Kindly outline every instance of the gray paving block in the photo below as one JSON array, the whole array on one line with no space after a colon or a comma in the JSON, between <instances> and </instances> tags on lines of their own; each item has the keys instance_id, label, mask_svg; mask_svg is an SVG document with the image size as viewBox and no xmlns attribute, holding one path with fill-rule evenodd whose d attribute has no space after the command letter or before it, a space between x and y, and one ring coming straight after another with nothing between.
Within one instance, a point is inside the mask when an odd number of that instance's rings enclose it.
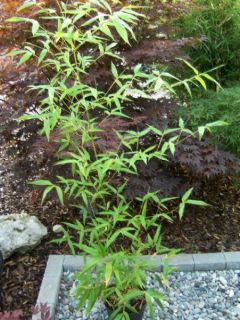
<instances>
[{"instance_id":1,"label":"gray paving block","mask_svg":"<svg viewBox=\"0 0 240 320\"><path fill-rule=\"evenodd\" d=\"M42 282L36 304L36 306L40 306L40 304L47 304L48 307L51 315L54 319L54 313L56 305L58 300L58 296L60 287L61 277L62 279L63 264L64 256L60 255L50 255L47 264ZM40 313L32 316L32 320L42 320L41 315Z\"/></svg>"},{"instance_id":2,"label":"gray paving block","mask_svg":"<svg viewBox=\"0 0 240 320\"><path fill-rule=\"evenodd\" d=\"M240 271L240 252L227 252L222 254L224 255L226 262L226 269L233 269L237 270L238 268Z\"/></svg>"},{"instance_id":3,"label":"gray paving block","mask_svg":"<svg viewBox=\"0 0 240 320\"><path fill-rule=\"evenodd\" d=\"M172 267L176 268L176 271L184 271L189 272L194 270L194 262L193 258L191 254L179 254L175 256L174 257L169 259L169 266Z\"/></svg>"},{"instance_id":4,"label":"gray paving block","mask_svg":"<svg viewBox=\"0 0 240 320\"><path fill-rule=\"evenodd\" d=\"M48 277L46 272L45 272L40 289L38 297L36 304L36 306L40 306L42 304L46 304L49 308L50 314L54 320L55 309L57 304L61 280L61 276L59 277ZM32 320L42 320L41 314L39 313L37 314L32 316Z\"/></svg>"},{"instance_id":5,"label":"gray paving block","mask_svg":"<svg viewBox=\"0 0 240 320\"><path fill-rule=\"evenodd\" d=\"M158 272L162 271L163 267L163 257L159 255L142 255L144 256L139 256L139 259L143 259L150 263L151 267L152 266L154 270Z\"/></svg>"},{"instance_id":6,"label":"gray paving block","mask_svg":"<svg viewBox=\"0 0 240 320\"><path fill-rule=\"evenodd\" d=\"M200 271L219 270L225 270L226 268L226 261L224 256L223 253L206 253L202 254L193 254L193 257L195 265L194 271Z\"/></svg>"},{"instance_id":7,"label":"gray paving block","mask_svg":"<svg viewBox=\"0 0 240 320\"><path fill-rule=\"evenodd\" d=\"M86 261L86 258L82 257L84 256L75 256L67 255L65 256L64 257L63 264L63 268L64 270L75 271L79 271L84 265ZM89 259L87 259L87 261L89 261Z\"/></svg>"},{"instance_id":8,"label":"gray paving block","mask_svg":"<svg viewBox=\"0 0 240 320\"><path fill-rule=\"evenodd\" d=\"M38 297L37 304L44 303L55 305L57 303L59 290L60 287L61 277L60 278L56 277L50 277L44 276L40 289L39 295Z\"/></svg>"},{"instance_id":9,"label":"gray paving block","mask_svg":"<svg viewBox=\"0 0 240 320\"><path fill-rule=\"evenodd\" d=\"M62 255L50 255L48 260L45 272L45 275L49 277L60 277L62 276L63 266L64 256Z\"/></svg>"},{"instance_id":10,"label":"gray paving block","mask_svg":"<svg viewBox=\"0 0 240 320\"><path fill-rule=\"evenodd\" d=\"M157 255L159 256L152 256L150 259L148 256L149 261L153 264L154 268L157 272L161 272L163 269L163 256Z\"/></svg>"}]
</instances>

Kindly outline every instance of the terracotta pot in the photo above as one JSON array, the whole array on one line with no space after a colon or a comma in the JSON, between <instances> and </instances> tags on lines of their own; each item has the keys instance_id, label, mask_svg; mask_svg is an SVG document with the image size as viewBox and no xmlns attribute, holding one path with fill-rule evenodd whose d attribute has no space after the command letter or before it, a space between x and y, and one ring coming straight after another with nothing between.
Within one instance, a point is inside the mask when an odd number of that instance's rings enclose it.
<instances>
[{"instance_id":1,"label":"terracotta pot","mask_svg":"<svg viewBox=\"0 0 240 320\"><path fill-rule=\"evenodd\" d=\"M137 313L129 313L130 320L142 320L143 318L144 313L145 309L145 306L143 306L142 310L141 310ZM108 312L108 316L109 316L115 311L111 309L106 306L107 312Z\"/></svg>"}]
</instances>

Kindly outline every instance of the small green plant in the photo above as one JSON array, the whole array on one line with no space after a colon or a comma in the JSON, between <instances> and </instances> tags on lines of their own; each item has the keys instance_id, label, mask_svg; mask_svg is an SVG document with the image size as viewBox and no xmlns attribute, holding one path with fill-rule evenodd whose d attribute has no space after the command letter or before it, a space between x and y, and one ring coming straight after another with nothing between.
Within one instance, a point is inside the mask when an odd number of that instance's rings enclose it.
<instances>
[{"instance_id":1,"label":"small green plant","mask_svg":"<svg viewBox=\"0 0 240 320\"><path fill-rule=\"evenodd\" d=\"M113 29L124 42L128 44L130 35L135 38L131 25L135 25L142 15L126 7L114 12L106 1L98 2L94 0L82 4L74 5L70 8L63 3L59 4L60 16L56 10L45 8L40 3L39 20L49 20L56 21L56 27L54 31L47 29L36 20L21 18L10 18L12 22L28 22L32 24L32 34L38 45L27 46L22 50L14 51L9 55L22 55L19 64L26 62L32 56L37 59L39 64L54 75L48 84L29 87L47 96L41 102L41 113L37 115L25 115L22 120L37 119L42 120L43 126L41 132L49 139L54 130L58 129L58 141L59 145L58 156L61 160L56 165L71 166L72 178L58 176L56 182L38 180L33 184L46 187L43 194L43 201L52 190L56 190L60 202L64 204L64 196L78 200L77 204L85 220L89 212L99 211L96 207L106 206L108 199L119 201L127 181L123 181L118 188L113 187L116 176L130 174L137 174L136 162L141 161L146 163L155 157L161 160L166 160L168 150L174 155L174 143L179 140L182 133L193 135L189 130L185 128L183 123L177 128L161 131L152 127L148 127L140 132L126 131L128 118L123 112L123 104L131 98L126 94L129 89L139 92L146 97L157 90L169 90L173 93L175 87L182 85L191 93L190 85L198 83L206 89L205 79L214 81L208 74L199 72L188 63L194 73L192 77L182 81L168 73L157 70L149 74L142 71L141 65L137 65L133 70L132 74L118 71L114 63L110 63L113 81L105 92L84 83L81 77L91 71L91 66L107 56L113 59L121 59L114 49L117 45L114 41ZM103 140L104 126L108 128L110 122L115 133L110 151L108 147L106 152L102 152L101 145L107 142ZM159 137L159 143L144 150L140 147L142 138L152 133ZM87 55L82 52L86 45L90 46L92 53ZM101 115L101 119L97 119L92 113L98 110ZM138 87L138 82L146 82L144 90ZM175 133L175 136L166 137ZM36 3L28 3L29 6ZM173 79L175 83L170 84Z\"/></svg>"},{"instance_id":2,"label":"small green plant","mask_svg":"<svg viewBox=\"0 0 240 320\"><path fill-rule=\"evenodd\" d=\"M174 270L167 264L167 259L177 253L177 250L170 250L161 246L161 235L159 225L153 239L148 235L146 239L140 236L138 225L133 224L129 220L130 227L120 227L116 230L114 223L118 224L123 222L129 218L125 208L121 213L117 209L115 213L107 212L102 212L99 216L92 220L92 225L87 228L80 221L74 224L65 223L68 229L74 229L79 234L79 239L77 242L76 237L72 238L72 232L68 232L65 228L63 237L53 241L58 243L67 242L73 254L76 254L79 250L84 257L84 267L74 275L78 285L74 293L78 303L79 310L85 306L88 316L97 300L101 299L109 311L109 319L118 319L127 320L131 319L131 314L143 314L146 305L150 313L151 319L155 320L155 314L153 304L154 300L161 308L164 296L153 289L147 287L147 282L148 272L154 271L157 266L151 261L151 256L147 259L142 259L140 256L145 252L146 248L153 248L153 243L158 243L156 250L157 253L167 253L162 274L155 274L156 280L162 283L167 283L166 279L169 273ZM121 244L128 241L128 247ZM116 241L120 237L120 243ZM142 222L145 228L146 223ZM106 215L107 219L103 217Z\"/></svg>"},{"instance_id":3,"label":"small green plant","mask_svg":"<svg viewBox=\"0 0 240 320\"><path fill-rule=\"evenodd\" d=\"M93 258L93 261L76 274L76 280L79 281L79 287L75 294L79 302L79 308L83 307L84 304L87 303L87 314L89 314L97 299L101 299L107 308L110 320L131 320L131 314L143 313L146 304L152 320L155 319L155 309L154 302L161 307L164 296L160 293L152 288L147 288L147 271L153 271L154 267L149 261L151 258L147 261L135 256L126 256L126 253L121 251L105 257L98 259ZM165 280L156 274L156 281L162 282Z\"/></svg>"},{"instance_id":4,"label":"small green plant","mask_svg":"<svg viewBox=\"0 0 240 320\"><path fill-rule=\"evenodd\" d=\"M80 307L86 300L90 303L87 310L90 311L99 295L114 311L111 319L129 319L128 311L139 311L139 306L131 302L140 297L144 297L153 320L152 299L161 304L162 297L153 290L146 290L146 282L145 265L137 260L137 256L146 253L164 253L170 251L161 245L161 221L165 219L171 220L171 212L167 205L176 198L160 199L156 193L148 192L144 197L136 199L134 203L128 202L124 195L125 188L131 175L138 175L138 163L142 162L146 164L154 158L167 162L169 154L174 155L176 146L188 136L203 136L205 130L209 130L214 124L200 127L194 132L186 128L182 118L176 128L161 130L149 125L142 129L134 129L138 120L129 118L124 111L125 103L131 101L130 92L136 92L147 98L159 89L175 94L174 87L183 86L191 93L191 85L199 85L206 89L206 80L215 81L208 74L199 72L188 63L194 75L182 81L169 73L157 70L150 73L145 72L140 64L130 70L118 69L115 61L122 61L117 49L119 42L129 45L131 39L136 39L133 28L144 17L129 5L114 11L107 0L91 0L84 3L67 3L57 1L58 9L46 8L43 3L38 4L37 19L11 18L11 22L26 22L32 25L32 43L27 44L22 50L14 51L9 55L20 55L20 65L33 57L49 76L49 80L44 84L31 86L29 90L35 90L45 97L41 101L41 112L36 115L25 115L22 120L39 119L42 123L41 134L45 135L50 142L53 136L58 147L56 153L59 159L56 165L65 168L66 175L56 176L54 180L36 180L33 184L44 188L42 201L54 190L63 206L67 200L79 210L80 220L66 225L70 231L64 230L64 236L54 242L67 242L72 254L82 254L89 255L95 260L86 266L78 276L84 287L84 292L79 286L77 293ZM85 81L99 61L104 62L111 73L111 81L104 90L99 84L91 85ZM189 199L192 188L183 195L179 205L179 218L183 217L184 208L186 204L205 206L204 202ZM152 145L144 148L142 141L150 135L154 135L156 139ZM125 268L123 260L136 269L136 275ZM78 241L73 241L74 230L79 237ZM37 5L29 1L24 7ZM44 23L49 20L53 23L50 27ZM96 275L91 274L94 267L97 271ZM148 211L149 205L154 209ZM110 142L106 134L111 136Z\"/></svg>"},{"instance_id":5,"label":"small green plant","mask_svg":"<svg viewBox=\"0 0 240 320\"><path fill-rule=\"evenodd\" d=\"M180 31L180 35L186 37L198 37L203 39L193 46L189 47L187 51L196 65L200 68L206 68L211 69L217 66L223 66L220 68L215 70L214 77L221 83L239 79L238 71L240 66L239 60L240 44L239 36L240 28L239 12L240 8L240 4L239 0L196 0L194 3L192 12L185 15L178 20L178 24Z\"/></svg>"},{"instance_id":6,"label":"small green plant","mask_svg":"<svg viewBox=\"0 0 240 320\"><path fill-rule=\"evenodd\" d=\"M211 122L215 119L220 119L228 123L229 125L224 127L218 128L217 127L213 128L211 138L212 143L217 146L223 146L227 150L232 152L240 158L240 149L239 145L240 135L240 115L239 110L240 98L239 100L240 93L240 89L239 85L234 87L226 88L217 92L213 91L209 91L200 98L189 101L186 107L181 108L178 113L188 122L189 126L193 128L198 126L201 122L207 121Z\"/></svg>"}]
</instances>

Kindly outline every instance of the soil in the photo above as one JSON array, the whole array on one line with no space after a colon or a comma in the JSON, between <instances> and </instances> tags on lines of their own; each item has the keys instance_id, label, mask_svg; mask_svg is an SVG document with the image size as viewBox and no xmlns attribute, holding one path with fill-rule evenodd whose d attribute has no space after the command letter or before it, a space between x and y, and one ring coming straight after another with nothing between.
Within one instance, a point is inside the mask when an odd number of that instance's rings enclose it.
<instances>
[{"instance_id":1,"label":"soil","mask_svg":"<svg viewBox=\"0 0 240 320\"><path fill-rule=\"evenodd\" d=\"M38 98L34 95L26 92L27 85L44 81L44 77L34 66L30 64L17 68L15 59L3 56L8 50L19 46L27 36L22 30L3 23L5 18L14 15L14 10L22 1L14 1L2 0L0 6L1 13L0 28L1 37L0 46L0 176L0 215L25 212L38 216L42 223L48 227L48 235L34 251L21 255L14 255L5 261L3 273L1 278L0 307L2 311L15 310L21 308L24 312L24 319L31 319L31 307L35 304L43 274L49 254L70 254L67 247L48 243L57 236L52 230L53 226L64 221L74 221L79 215L66 208L61 208L54 196L41 206L39 190L34 190L28 182L35 179L47 177L53 175L52 169L53 157L46 157L42 149L38 148L40 123L34 122L21 123L16 119L27 111L36 110ZM201 198L213 205L207 209L188 208L184 218L181 222L177 219L171 224L166 222L163 228L164 233L163 237L164 245L181 249L186 252L206 252L240 250L240 192L236 186L235 177L223 177L212 181L207 181L201 189ZM161 25L155 30L145 30L142 34L142 41L134 47L123 52L129 65L145 61L163 63L175 63L175 58L181 54L180 49L188 41L193 39L174 41L154 38L155 35L161 32L169 31L169 26ZM160 126L167 125L166 120L177 106L175 102L162 100L154 102L137 100L131 110L132 117L145 116L150 124ZM157 4L151 14L151 22L161 15L164 9ZM170 4L164 11L167 18L177 15ZM156 182L157 177L156 173L152 176L147 174L144 178L148 184L151 179ZM104 68L96 71L96 77L101 78L103 72L107 78ZM148 171L155 172L154 164ZM183 8L177 7L178 15ZM179 181L179 190L184 182Z\"/></svg>"}]
</instances>

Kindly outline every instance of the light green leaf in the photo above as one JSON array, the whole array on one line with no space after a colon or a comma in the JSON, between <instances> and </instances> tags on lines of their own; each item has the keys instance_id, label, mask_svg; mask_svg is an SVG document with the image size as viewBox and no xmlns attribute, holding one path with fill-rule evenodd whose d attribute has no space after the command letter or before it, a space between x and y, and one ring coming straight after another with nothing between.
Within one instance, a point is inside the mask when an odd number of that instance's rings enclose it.
<instances>
[{"instance_id":1,"label":"light green leaf","mask_svg":"<svg viewBox=\"0 0 240 320\"><path fill-rule=\"evenodd\" d=\"M203 126L201 126L199 127L198 128L199 140L201 140L205 132L205 127Z\"/></svg>"},{"instance_id":2,"label":"light green leaf","mask_svg":"<svg viewBox=\"0 0 240 320\"><path fill-rule=\"evenodd\" d=\"M100 27L100 31L101 31L109 37L113 39L114 39L110 29L106 23L102 24Z\"/></svg>"},{"instance_id":3,"label":"light green leaf","mask_svg":"<svg viewBox=\"0 0 240 320\"><path fill-rule=\"evenodd\" d=\"M30 19L21 17L12 17L8 19L7 18L6 22L14 23L23 22L30 22Z\"/></svg>"},{"instance_id":4,"label":"light green leaf","mask_svg":"<svg viewBox=\"0 0 240 320\"><path fill-rule=\"evenodd\" d=\"M221 85L212 77L208 74L204 73L203 72L202 77L204 77L209 80L213 82L217 85L218 88L221 88Z\"/></svg>"},{"instance_id":5,"label":"light green leaf","mask_svg":"<svg viewBox=\"0 0 240 320\"><path fill-rule=\"evenodd\" d=\"M33 36L36 35L36 34L38 31L40 27L40 23L39 25L38 21L34 20L32 20L32 32Z\"/></svg>"},{"instance_id":6,"label":"light green leaf","mask_svg":"<svg viewBox=\"0 0 240 320\"><path fill-rule=\"evenodd\" d=\"M40 54L38 58L38 64L40 64L44 59L47 54L48 51L45 49L43 49Z\"/></svg>"},{"instance_id":7,"label":"light green leaf","mask_svg":"<svg viewBox=\"0 0 240 320\"><path fill-rule=\"evenodd\" d=\"M201 85L206 91L207 89L207 87L205 81L199 76L195 76L195 78Z\"/></svg>"},{"instance_id":8,"label":"light green leaf","mask_svg":"<svg viewBox=\"0 0 240 320\"><path fill-rule=\"evenodd\" d=\"M47 180L35 180L37 181L33 181L29 183L37 186L51 186L53 185L51 181Z\"/></svg>"},{"instance_id":9,"label":"light green leaf","mask_svg":"<svg viewBox=\"0 0 240 320\"><path fill-rule=\"evenodd\" d=\"M175 147L174 143L170 142L169 143L169 148L173 156L175 153Z\"/></svg>"},{"instance_id":10,"label":"light green leaf","mask_svg":"<svg viewBox=\"0 0 240 320\"><path fill-rule=\"evenodd\" d=\"M55 102L54 101L55 88L53 87L49 87L48 90L48 95L51 103Z\"/></svg>"},{"instance_id":11,"label":"light green leaf","mask_svg":"<svg viewBox=\"0 0 240 320\"><path fill-rule=\"evenodd\" d=\"M203 201L199 200L194 200L190 199L186 201L186 204L190 204L198 206L210 206L210 205Z\"/></svg>"},{"instance_id":12,"label":"light green leaf","mask_svg":"<svg viewBox=\"0 0 240 320\"><path fill-rule=\"evenodd\" d=\"M155 316L154 309L153 305L152 298L147 291L145 294L145 296L148 308L149 313L151 317L151 320L155 320Z\"/></svg>"},{"instance_id":13,"label":"light green leaf","mask_svg":"<svg viewBox=\"0 0 240 320\"><path fill-rule=\"evenodd\" d=\"M191 188L187 191L186 191L182 198L182 202L185 203L189 198L192 193L193 189L194 188Z\"/></svg>"},{"instance_id":14,"label":"light green leaf","mask_svg":"<svg viewBox=\"0 0 240 320\"><path fill-rule=\"evenodd\" d=\"M118 72L116 67L112 62L111 64L111 70L113 75L115 79L118 78Z\"/></svg>"},{"instance_id":15,"label":"light green leaf","mask_svg":"<svg viewBox=\"0 0 240 320\"><path fill-rule=\"evenodd\" d=\"M180 118L179 121L179 125L180 129L184 129L184 122L182 118Z\"/></svg>"},{"instance_id":16,"label":"light green leaf","mask_svg":"<svg viewBox=\"0 0 240 320\"><path fill-rule=\"evenodd\" d=\"M182 81L182 82L190 96L191 97L192 97L192 93L187 81L185 80Z\"/></svg>"},{"instance_id":17,"label":"light green leaf","mask_svg":"<svg viewBox=\"0 0 240 320\"><path fill-rule=\"evenodd\" d=\"M181 220L184 214L185 206L184 202L183 204L182 202L179 206L179 208L178 212L180 220Z\"/></svg>"},{"instance_id":18,"label":"light green leaf","mask_svg":"<svg viewBox=\"0 0 240 320\"><path fill-rule=\"evenodd\" d=\"M127 293L122 297L122 301L124 302L128 302L137 297L143 296L143 291L135 289L128 291L128 293Z\"/></svg>"},{"instance_id":19,"label":"light green leaf","mask_svg":"<svg viewBox=\"0 0 240 320\"><path fill-rule=\"evenodd\" d=\"M183 61L187 66L193 70L196 75L200 74L199 73L198 71L194 66L193 68L192 64L190 64L187 60L180 58L177 60Z\"/></svg>"},{"instance_id":20,"label":"light green leaf","mask_svg":"<svg viewBox=\"0 0 240 320\"><path fill-rule=\"evenodd\" d=\"M18 66L20 66L29 60L33 55L33 53L28 51L21 57L21 58L18 63Z\"/></svg>"},{"instance_id":21,"label":"light green leaf","mask_svg":"<svg viewBox=\"0 0 240 320\"><path fill-rule=\"evenodd\" d=\"M62 189L58 186L56 186L56 191L60 202L63 207L64 204L64 198Z\"/></svg>"},{"instance_id":22,"label":"light green leaf","mask_svg":"<svg viewBox=\"0 0 240 320\"><path fill-rule=\"evenodd\" d=\"M230 125L226 122L221 120L216 121L211 123L206 124L207 129L208 128L215 127L227 126Z\"/></svg>"},{"instance_id":23,"label":"light green leaf","mask_svg":"<svg viewBox=\"0 0 240 320\"><path fill-rule=\"evenodd\" d=\"M30 1L32 2L27 2L20 6L17 10L17 12L19 12L33 6L37 4L36 1Z\"/></svg>"},{"instance_id":24,"label":"light green leaf","mask_svg":"<svg viewBox=\"0 0 240 320\"><path fill-rule=\"evenodd\" d=\"M44 191L42 197L41 203L42 205L45 199L49 193L54 187L53 184L52 186L48 186Z\"/></svg>"},{"instance_id":25,"label":"light green leaf","mask_svg":"<svg viewBox=\"0 0 240 320\"><path fill-rule=\"evenodd\" d=\"M10 51L10 52L5 55L9 57L10 57L24 54L26 51L24 50L14 50Z\"/></svg>"},{"instance_id":26,"label":"light green leaf","mask_svg":"<svg viewBox=\"0 0 240 320\"><path fill-rule=\"evenodd\" d=\"M112 272L112 264L110 263L106 263L105 276L105 282L106 286L108 286L111 278Z\"/></svg>"},{"instance_id":27,"label":"light green leaf","mask_svg":"<svg viewBox=\"0 0 240 320\"><path fill-rule=\"evenodd\" d=\"M113 19L112 23L120 37L124 40L125 43L130 44L129 42L128 35L128 34L125 27L122 24L120 19L115 19L117 18Z\"/></svg>"}]
</instances>

